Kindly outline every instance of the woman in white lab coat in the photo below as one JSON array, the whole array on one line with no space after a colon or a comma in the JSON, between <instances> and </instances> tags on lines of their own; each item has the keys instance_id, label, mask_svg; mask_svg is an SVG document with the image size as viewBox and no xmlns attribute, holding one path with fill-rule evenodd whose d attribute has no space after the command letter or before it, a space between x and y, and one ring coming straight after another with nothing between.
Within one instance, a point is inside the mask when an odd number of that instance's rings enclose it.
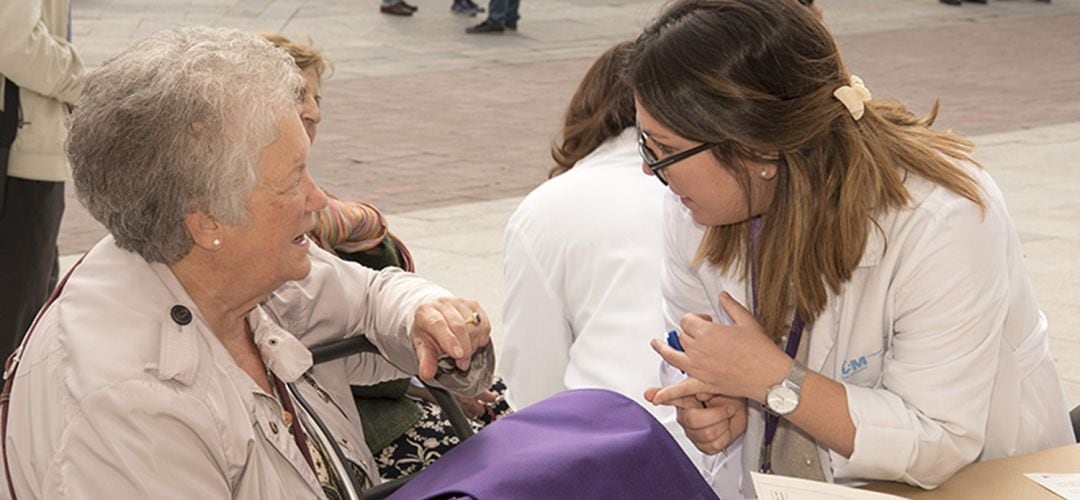
<instances>
[{"instance_id":1,"label":"woman in white lab coat","mask_svg":"<svg viewBox=\"0 0 1080 500\"><path fill-rule=\"evenodd\" d=\"M664 291L669 316L680 316L682 353L654 341L664 359L691 375L686 382L646 394L655 403L675 404L689 436L704 452L717 452L742 435L745 468L832 481L883 479L934 488L968 463L1064 445L1073 439L1055 365L1049 351L1046 325L1023 266L1022 249L1001 194L989 175L972 160L970 142L930 128L933 117L917 119L900 103L872 99L865 85L847 70L827 29L794 3L765 0L686 0L671 5L641 36L627 76L635 92L642 155L647 169L681 198L666 209L667 261ZM728 396L726 404L699 404L713 395Z\"/></svg>"}]
</instances>

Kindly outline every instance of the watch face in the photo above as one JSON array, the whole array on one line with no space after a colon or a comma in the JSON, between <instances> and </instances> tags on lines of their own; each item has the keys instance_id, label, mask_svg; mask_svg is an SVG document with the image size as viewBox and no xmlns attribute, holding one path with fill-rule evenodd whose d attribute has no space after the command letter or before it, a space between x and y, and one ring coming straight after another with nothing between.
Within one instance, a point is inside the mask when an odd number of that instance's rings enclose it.
<instances>
[{"instance_id":1,"label":"watch face","mask_svg":"<svg viewBox=\"0 0 1080 500\"><path fill-rule=\"evenodd\" d=\"M792 389L782 385L772 386L767 395L766 402L768 409L779 415L786 415L794 411L798 405L799 397L797 393Z\"/></svg>"}]
</instances>

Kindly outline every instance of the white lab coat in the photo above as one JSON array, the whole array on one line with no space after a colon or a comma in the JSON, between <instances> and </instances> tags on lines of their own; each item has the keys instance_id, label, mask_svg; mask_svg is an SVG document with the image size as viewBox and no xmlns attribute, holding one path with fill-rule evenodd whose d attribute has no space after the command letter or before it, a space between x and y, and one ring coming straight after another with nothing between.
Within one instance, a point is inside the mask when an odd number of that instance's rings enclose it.
<instances>
[{"instance_id":1,"label":"white lab coat","mask_svg":"<svg viewBox=\"0 0 1080 500\"><path fill-rule=\"evenodd\" d=\"M1024 269L1023 250L998 187L983 169L968 169L981 185L987 206L984 214L972 202L912 174L905 183L913 199L908 207L885 214L879 220L884 236L872 227L862 261L838 294L830 294L826 307L809 330L808 368L845 385L851 418L856 427L854 452L849 459L821 447L819 451L825 474L830 480L895 480L926 488L936 487L970 462L1021 454L1074 441L1056 367L1050 352L1046 323ZM738 275L722 273L708 264L695 268L689 265L704 232L675 198L666 200L665 318L672 325L686 312L709 312L727 322L717 298L722 289L746 306L749 286ZM757 470L763 430L762 408L752 403L744 447L744 469Z\"/></svg>"},{"instance_id":2,"label":"white lab coat","mask_svg":"<svg viewBox=\"0 0 1080 500\"><path fill-rule=\"evenodd\" d=\"M507 384L509 403L518 409L570 388L607 388L634 399L657 417L687 450L693 450L669 407L657 407L643 400L644 389L660 385L657 367L660 358L648 345L650 339L664 336L659 276L662 247L661 238L663 185L641 173L634 129L629 129L609 140L577 163L572 169L540 185L525 198L509 220L505 232L505 270L504 337L499 358L499 370Z\"/></svg>"},{"instance_id":3,"label":"white lab coat","mask_svg":"<svg viewBox=\"0 0 1080 500\"><path fill-rule=\"evenodd\" d=\"M181 498L291 499L324 497L321 487L287 429L279 401L262 390L235 362L206 324L194 303L166 265L148 263L136 254L119 249L110 235L96 245L75 269L58 299L48 308L23 351L12 394L6 440L8 463L18 498ZM330 430L344 454L378 481L375 463L366 445L349 387L349 380L371 383L416 373L417 361L408 333L418 304L449 292L396 268L377 272L339 259L311 245L312 271L305 280L285 283L247 316L266 366L283 382L295 382L301 393ZM366 334L388 359L368 354L331 361L312 367L308 346L357 334ZM474 360L473 369L485 372L471 389L479 391L489 386L494 360L491 355L482 362ZM178 304L193 313L189 323L176 320L172 311Z\"/></svg>"}]
</instances>

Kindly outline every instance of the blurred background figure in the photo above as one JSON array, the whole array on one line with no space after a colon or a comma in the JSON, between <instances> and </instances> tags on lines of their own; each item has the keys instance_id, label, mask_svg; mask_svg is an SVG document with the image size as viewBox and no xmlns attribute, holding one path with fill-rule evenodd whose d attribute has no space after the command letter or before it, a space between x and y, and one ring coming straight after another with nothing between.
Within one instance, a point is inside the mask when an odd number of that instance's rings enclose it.
<instances>
[{"instance_id":1,"label":"blurred background figure","mask_svg":"<svg viewBox=\"0 0 1080 500\"><path fill-rule=\"evenodd\" d=\"M64 122L70 107L77 99L83 87L84 67L71 41L68 0L2 0L0 4L0 154L0 284L0 360L5 360L14 351L53 287L58 271L57 239L64 207L64 183L71 177L63 146L68 132Z\"/></svg>"},{"instance_id":2,"label":"blurred background figure","mask_svg":"<svg viewBox=\"0 0 1080 500\"><path fill-rule=\"evenodd\" d=\"M496 33L501 33L507 30L517 30L518 22L520 18L519 12L520 0L490 0L488 6L488 17L484 21L477 25L472 27L466 28L466 33L473 34Z\"/></svg>"},{"instance_id":3,"label":"blurred background figure","mask_svg":"<svg viewBox=\"0 0 1080 500\"><path fill-rule=\"evenodd\" d=\"M477 14L485 12L485 8L481 7L471 0L454 0L451 6L451 12L457 14L471 17L475 17Z\"/></svg>"},{"instance_id":4,"label":"blurred background figure","mask_svg":"<svg viewBox=\"0 0 1080 500\"><path fill-rule=\"evenodd\" d=\"M380 12L384 14L399 16L411 16L419 9L416 6L408 3L404 0L382 0L382 3L380 7Z\"/></svg>"}]
</instances>

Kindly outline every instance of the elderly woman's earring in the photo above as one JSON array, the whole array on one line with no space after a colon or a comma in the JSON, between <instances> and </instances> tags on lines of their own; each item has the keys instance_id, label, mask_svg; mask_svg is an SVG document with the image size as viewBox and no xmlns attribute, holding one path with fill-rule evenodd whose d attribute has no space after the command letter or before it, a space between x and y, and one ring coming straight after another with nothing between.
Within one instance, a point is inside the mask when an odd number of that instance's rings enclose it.
<instances>
[{"instance_id":1,"label":"elderly woman's earring","mask_svg":"<svg viewBox=\"0 0 1080 500\"><path fill-rule=\"evenodd\" d=\"M216 239L213 239L212 243L215 248L217 248L221 246L221 240L218 238L214 238Z\"/></svg>"},{"instance_id":2,"label":"elderly woman's earring","mask_svg":"<svg viewBox=\"0 0 1080 500\"><path fill-rule=\"evenodd\" d=\"M763 169L760 173L760 178L768 180L770 177L769 173L768 171Z\"/></svg>"}]
</instances>

